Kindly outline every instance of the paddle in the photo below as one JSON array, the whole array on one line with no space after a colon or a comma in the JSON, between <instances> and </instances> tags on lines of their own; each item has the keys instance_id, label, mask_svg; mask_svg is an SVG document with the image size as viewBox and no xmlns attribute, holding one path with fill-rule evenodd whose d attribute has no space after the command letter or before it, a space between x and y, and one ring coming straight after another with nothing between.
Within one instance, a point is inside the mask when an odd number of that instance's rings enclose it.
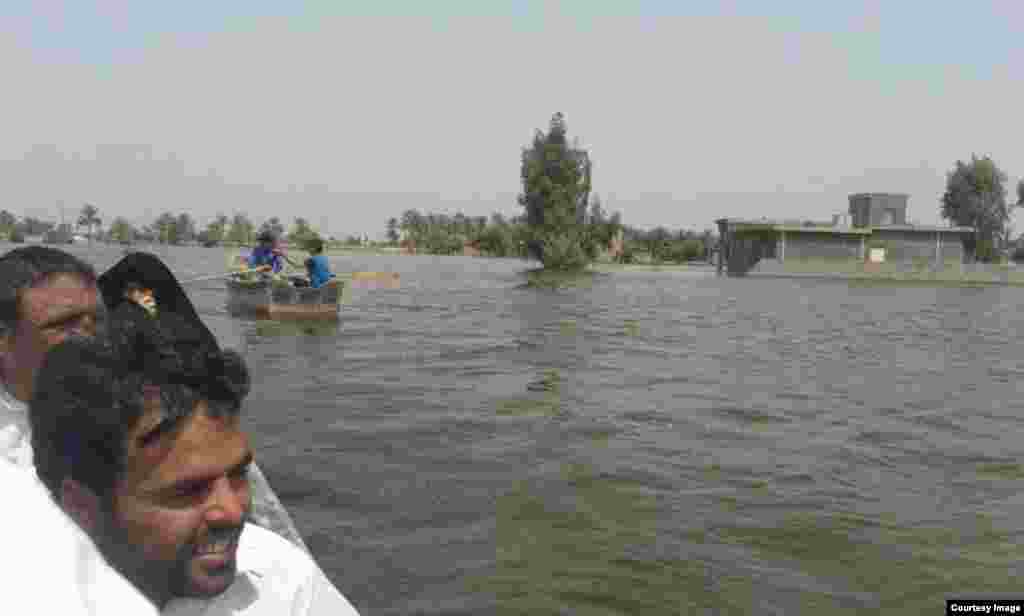
<instances>
[{"instance_id":1,"label":"paddle","mask_svg":"<svg viewBox=\"0 0 1024 616\"><path fill-rule=\"evenodd\" d=\"M180 284L185 284L206 281L233 276L239 273L239 271L233 271L235 272L230 272L207 275L182 281L180 281ZM246 271L261 272L268 271L271 266L262 266Z\"/></svg>"}]
</instances>

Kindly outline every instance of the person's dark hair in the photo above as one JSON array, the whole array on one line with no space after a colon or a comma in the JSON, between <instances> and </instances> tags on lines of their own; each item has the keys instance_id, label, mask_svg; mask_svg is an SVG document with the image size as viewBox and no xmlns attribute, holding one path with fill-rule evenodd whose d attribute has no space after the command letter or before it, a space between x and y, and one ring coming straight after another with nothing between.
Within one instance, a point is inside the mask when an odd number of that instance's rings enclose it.
<instances>
[{"instance_id":1,"label":"person's dark hair","mask_svg":"<svg viewBox=\"0 0 1024 616\"><path fill-rule=\"evenodd\" d=\"M67 252L45 246L28 246L16 248L0 256L0 336L7 335L13 331L20 317L20 299L24 290L38 285L53 276L64 274L76 275L91 283L95 283L96 275L93 267Z\"/></svg>"},{"instance_id":2,"label":"person's dark hair","mask_svg":"<svg viewBox=\"0 0 1024 616\"><path fill-rule=\"evenodd\" d=\"M268 231L264 231L259 234L256 238L257 242L262 243L273 243L277 239L276 235L272 232Z\"/></svg>"},{"instance_id":3,"label":"person's dark hair","mask_svg":"<svg viewBox=\"0 0 1024 616\"><path fill-rule=\"evenodd\" d=\"M204 400L211 417L237 418L250 385L249 374L243 358L234 351L181 346L171 352L196 354L206 368L199 374L168 374L158 379L148 374L109 337L71 337L49 351L37 376L35 395L28 407L36 472L55 499L59 499L62 479L71 478L87 486L107 502L118 480L124 475L127 449L127 436L143 415L145 392L155 386L160 395L163 418L154 438L158 439L180 426L195 413L199 402Z\"/></svg>"},{"instance_id":4,"label":"person's dark hair","mask_svg":"<svg viewBox=\"0 0 1024 616\"><path fill-rule=\"evenodd\" d=\"M307 249L313 254L318 254L322 253L324 247L324 243L322 239L318 238L312 238L307 243Z\"/></svg>"}]
</instances>

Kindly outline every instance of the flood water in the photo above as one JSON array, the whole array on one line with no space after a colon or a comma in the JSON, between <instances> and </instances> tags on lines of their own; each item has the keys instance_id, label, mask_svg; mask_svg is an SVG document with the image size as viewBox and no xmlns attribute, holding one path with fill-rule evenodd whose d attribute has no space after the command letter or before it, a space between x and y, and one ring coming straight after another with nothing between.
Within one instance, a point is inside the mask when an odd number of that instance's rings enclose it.
<instances>
[{"instance_id":1,"label":"flood water","mask_svg":"<svg viewBox=\"0 0 1024 616\"><path fill-rule=\"evenodd\" d=\"M354 289L339 326L300 328L228 317L220 282L193 285L196 306L223 344L244 352L256 381L245 409L260 464L326 572L364 615L435 614L775 614L942 613L945 597L1016 591L1024 501L1020 493L1024 400L1021 289L906 287L806 280L717 278L712 272L624 272L598 277L590 287L558 291L521 288L523 262L455 257L332 257L334 271L397 271L399 288ZM225 260L221 249L158 248L182 279L219 271ZM101 268L120 257L119 247L73 247Z\"/></svg>"}]
</instances>

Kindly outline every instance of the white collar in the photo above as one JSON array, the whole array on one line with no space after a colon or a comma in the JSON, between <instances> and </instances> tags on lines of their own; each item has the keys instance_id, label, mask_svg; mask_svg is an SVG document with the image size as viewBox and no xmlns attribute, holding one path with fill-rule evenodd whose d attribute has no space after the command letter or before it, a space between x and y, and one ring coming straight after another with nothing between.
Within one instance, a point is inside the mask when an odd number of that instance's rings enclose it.
<instances>
[{"instance_id":1,"label":"white collar","mask_svg":"<svg viewBox=\"0 0 1024 616\"><path fill-rule=\"evenodd\" d=\"M28 408L28 404L16 398L8 391L4 383L0 381L0 415L14 414L23 415L27 414Z\"/></svg>"}]
</instances>

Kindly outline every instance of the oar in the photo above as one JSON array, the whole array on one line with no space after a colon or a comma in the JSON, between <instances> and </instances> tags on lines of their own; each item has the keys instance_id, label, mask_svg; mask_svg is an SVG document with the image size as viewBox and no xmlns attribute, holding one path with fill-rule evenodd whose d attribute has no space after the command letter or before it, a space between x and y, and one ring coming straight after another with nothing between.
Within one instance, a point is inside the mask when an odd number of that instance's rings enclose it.
<instances>
[{"instance_id":1,"label":"oar","mask_svg":"<svg viewBox=\"0 0 1024 616\"><path fill-rule=\"evenodd\" d=\"M231 271L218 274L211 274L207 276L201 276L197 278L189 278L186 280L181 280L180 284L187 284L191 282L201 282L205 280L215 280L218 278L225 278L228 276L232 276L238 273L244 273L248 271L264 271L265 265L264 266L258 267L254 269L237 271Z\"/></svg>"}]
</instances>

